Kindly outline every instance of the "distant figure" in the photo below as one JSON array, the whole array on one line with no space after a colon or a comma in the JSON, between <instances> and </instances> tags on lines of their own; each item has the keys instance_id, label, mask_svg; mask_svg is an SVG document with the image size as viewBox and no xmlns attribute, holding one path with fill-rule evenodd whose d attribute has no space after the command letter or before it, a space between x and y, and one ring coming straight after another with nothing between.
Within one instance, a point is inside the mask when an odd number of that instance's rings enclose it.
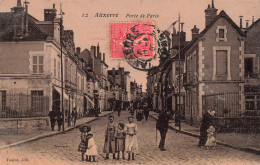
<instances>
[{"instance_id":1,"label":"distant figure","mask_svg":"<svg viewBox=\"0 0 260 165\"><path fill-rule=\"evenodd\" d=\"M52 131L54 131L55 123L57 119L56 112L53 110L49 112L50 121L51 123L51 127Z\"/></svg>"},{"instance_id":2,"label":"distant figure","mask_svg":"<svg viewBox=\"0 0 260 165\"><path fill-rule=\"evenodd\" d=\"M118 110L118 117L120 117L121 112L121 108L118 108L117 112Z\"/></svg>"},{"instance_id":3,"label":"distant figure","mask_svg":"<svg viewBox=\"0 0 260 165\"><path fill-rule=\"evenodd\" d=\"M168 130L169 122L170 117L169 112L163 111L159 114L158 119L156 123L156 129L159 130L161 137L160 141L159 146L158 148L162 151L166 151L168 149L165 149L165 143L166 135Z\"/></svg>"},{"instance_id":4,"label":"distant figure","mask_svg":"<svg viewBox=\"0 0 260 165\"><path fill-rule=\"evenodd\" d=\"M61 111L57 111L56 115L57 115L58 131L61 131L61 126L63 122L63 115Z\"/></svg>"},{"instance_id":5,"label":"distant figure","mask_svg":"<svg viewBox=\"0 0 260 165\"><path fill-rule=\"evenodd\" d=\"M73 126L75 127L77 118L77 112L76 108L73 108L72 115Z\"/></svg>"},{"instance_id":6,"label":"distant figure","mask_svg":"<svg viewBox=\"0 0 260 165\"><path fill-rule=\"evenodd\" d=\"M215 149L216 144L216 140L214 135L215 133L215 128L212 126L210 126L207 130L207 140L205 146L207 149L211 148L209 149Z\"/></svg>"},{"instance_id":7,"label":"distant figure","mask_svg":"<svg viewBox=\"0 0 260 165\"><path fill-rule=\"evenodd\" d=\"M113 155L113 159L116 159L115 155L116 151L116 144L115 139L117 127L118 127L116 122L114 122L114 116L109 116L108 118L109 120L109 124L108 122L105 134L105 140L104 149L104 153L106 153L106 155L105 160L109 159L109 153L112 153Z\"/></svg>"},{"instance_id":8,"label":"distant figure","mask_svg":"<svg viewBox=\"0 0 260 165\"><path fill-rule=\"evenodd\" d=\"M147 122L149 115L149 109L147 108L144 109L144 115Z\"/></svg>"},{"instance_id":9,"label":"distant figure","mask_svg":"<svg viewBox=\"0 0 260 165\"><path fill-rule=\"evenodd\" d=\"M207 129L212 125L213 121L213 116L214 118L215 111L208 110L206 114L203 115L202 122L200 129L200 137L198 145L198 147L205 146L207 139Z\"/></svg>"}]
</instances>

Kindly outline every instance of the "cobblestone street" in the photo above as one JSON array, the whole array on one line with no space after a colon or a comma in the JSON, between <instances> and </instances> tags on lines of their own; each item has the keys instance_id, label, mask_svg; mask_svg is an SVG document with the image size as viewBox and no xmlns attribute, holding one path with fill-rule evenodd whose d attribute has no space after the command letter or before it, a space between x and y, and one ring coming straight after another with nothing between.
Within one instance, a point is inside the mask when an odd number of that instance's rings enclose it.
<instances>
[{"instance_id":1,"label":"cobblestone street","mask_svg":"<svg viewBox=\"0 0 260 165\"><path fill-rule=\"evenodd\" d=\"M157 144L160 140L158 131L158 141L156 144L155 120L149 118L147 122L145 121L137 122L138 126L138 131L139 153L134 161L121 160L112 160L111 154L109 160L104 161L104 155L102 151L104 142L105 125L108 121L107 117L103 117L88 124L92 126L92 132L98 147L99 156L94 164L124 164L128 163L137 164L209 164L260 164L260 157L257 155L235 150L221 146L217 146L215 150L207 150L203 148L198 148L197 145L198 139L193 137L177 133L171 130L168 131L166 139L166 145L167 151L162 152L158 149ZM81 162L81 154L77 151L80 140L80 133L78 129L75 129L66 133L42 139L22 145L1 150L0 164L9 164L65 164L90 164L87 162ZM127 122L128 112L123 111L120 118L114 113L116 122Z\"/></svg>"}]
</instances>

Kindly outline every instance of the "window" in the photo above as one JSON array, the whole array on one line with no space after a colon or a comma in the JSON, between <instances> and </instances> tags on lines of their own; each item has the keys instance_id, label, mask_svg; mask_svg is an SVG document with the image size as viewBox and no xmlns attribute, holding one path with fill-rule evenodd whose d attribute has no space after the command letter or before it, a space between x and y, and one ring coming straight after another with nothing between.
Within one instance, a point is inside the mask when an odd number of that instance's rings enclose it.
<instances>
[{"instance_id":1,"label":"window","mask_svg":"<svg viewBox=\"0 0 260 165\"><path fill-rule=\"evenodd\" d=\"M56 78L56 59L54 59L54 78Z\"/></svg>"},{"instance_id":2,"label":"window","mask_svg":"<svg viewBox=\"0 0 260 165\"><path fill-rule=\"evenodd\" d=\"M213 75L212 80L219 80L223 81L226 80L230 81L231 79L231 69L230 58L231 46L213 46Z\"/></svg>"},{"instance_id":3,"label":"window","mask_svg":"<svg viewBox=\"0 0 260 165\"><path fill-rule=\"evenodd\" d=\"M227 73L227 51L225 50L217 50L216 53L216 74L219 75L226 75Z\"/></svg>"},{"instance_id":4,"label":"window","mask_svg":"<svg viewBox=\"0 0 260 165\"><path fill-rule=\"evenodd\" d=\"M245 77L251 78L250 77L252 76L253 72L253 58L246 58L244 59L244 63Z\"/></svg>"},{"instance_id":5,"label":"window","mask_svg":"<svg viewBox=\"0 0 260 165\"><path fill-rule=\"evenodd\" d=\"M43 72L43 56L33 56L33 66L32 70L33 68L33 73L36 74L44 73Z\"/></svg>"},{"instance_id":6,"label":"window","mask_svg":"<svg viewBox=\"0 0 260 165\"><path fill-rule=\"evenodd\" d=\"M34 90L32 91L31 92L31 113L36 113L33 115L42 115L42 114L44 111L44 104L43 91L41 90Z\"/></svg>"},{"instance_id":7,"label":"window","mask_svg":"<svg viewBox=\"0 0 260 165\"><path fill-rule=\"evenodd\" d=\"M1 101L0 99L1 106L0 104L2 110L5 110L6 106L6 91L0 91L0 97ZM1 115L1 114L0 113L0 115Z\"/></svg>"},{"instance_id":8,"label":"window","mask_svg":"<svg viewBox=\"0 0 260 165\"><path fill-rule=\"evenodd\" d=\"M217 34L216 40L217 42L222 41L227 41L227 37L226 33L227 35L227 30L226 26L217 26L216 32Z\"/></svg>"}]
</instances>

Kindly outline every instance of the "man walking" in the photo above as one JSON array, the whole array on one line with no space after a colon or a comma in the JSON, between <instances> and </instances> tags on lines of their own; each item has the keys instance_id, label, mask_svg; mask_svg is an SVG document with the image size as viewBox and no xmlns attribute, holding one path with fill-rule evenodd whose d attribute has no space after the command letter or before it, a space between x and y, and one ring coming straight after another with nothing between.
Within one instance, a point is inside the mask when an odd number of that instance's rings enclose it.
<instances>
[{"instance_id":1,"label":"man walking","mask_svg":"<svg viewBox=\"0 0 260 165\"><path fill-rule=\"evenodd\" d=\"M170 115L165 111L164 111L160 113L158 117L158 119L156 125L156 129L159 130L161 137L159 145L159 149L162 151L166 151L165 147L163 146L165 146L165 142L166 134L168 130Z\"/></svg>"},{"instance_id":2,"label":"man walking","mask_svg":"<svg viewBox=\"0 0 260 165\"><path fill-rule=\"evenodd\" d=\"M76 108L73 108L72 115L73 126L75 127L77 118L77 112Z\"/></svg>"},{"instance_id":3,"label":"man walking","mask_svg":"<svg viewBox=\"0 0 260 165\"><path fill-rule=\"evenodd\" d=\"M49 112L50 121L51 123L51 128L53 132L54 130L56 120L57 119L56 114L54 110L53 110Z\"/></svg>"},{"instance_id":4,"label":"man walking","mask_svg":"<svg viewBox=\"0 0 260 165\"><path fill-rule=\"evenodd\" d=\"M63 117L62 112L58 110L56 114L57 116L58 130L59 131L61 131L61 126L63 122Z\"/></svg>"}]
</instances>

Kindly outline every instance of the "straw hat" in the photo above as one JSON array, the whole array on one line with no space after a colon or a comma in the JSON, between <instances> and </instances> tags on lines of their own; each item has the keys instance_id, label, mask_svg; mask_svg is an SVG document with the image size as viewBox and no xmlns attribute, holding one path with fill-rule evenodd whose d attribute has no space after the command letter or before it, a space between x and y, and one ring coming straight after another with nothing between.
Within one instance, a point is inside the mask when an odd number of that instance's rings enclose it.
<instances>
[{"instance_id":1,"label":"straw hat","mask_svg":"<svg viewBox=\"0 0 260 165\"><path fill-rule=\"evenodd\" d=\"M85 124L81 124L79 127L79 129L82 133L85 126L86 128L87 126L87 131L88 133L91 129L91 127L86 124L88 123L83 123Z\"/></svg>"}]
</instances>

